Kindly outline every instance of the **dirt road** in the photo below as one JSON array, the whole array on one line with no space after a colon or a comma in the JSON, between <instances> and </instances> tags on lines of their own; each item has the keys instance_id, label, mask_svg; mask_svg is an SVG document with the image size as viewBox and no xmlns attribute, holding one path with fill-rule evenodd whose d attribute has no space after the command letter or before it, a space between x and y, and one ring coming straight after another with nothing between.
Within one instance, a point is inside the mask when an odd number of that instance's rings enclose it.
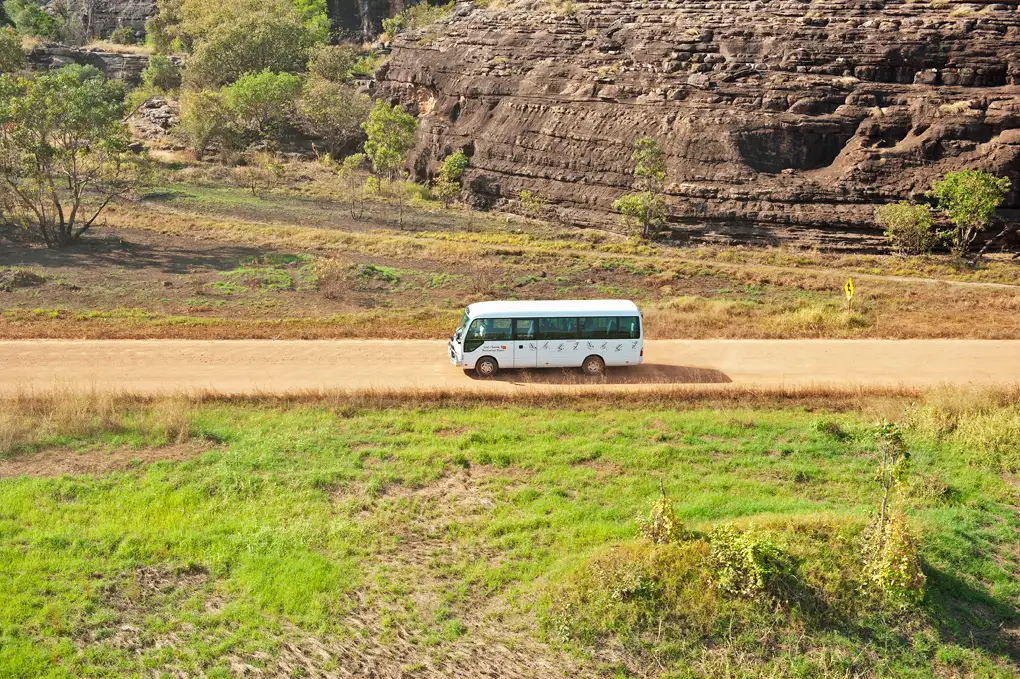
<instances>
[{"instance_id":1,"label":"dirt road","mask_svg":"<svg viewBox=\"0 0 1020 679\"><path fill-rule=\"evenodd\" d=\"M374 340L324 341L198 341L180 340L126 341L79 341L33 340L0 342L0 392L62 388L110 390L149 393L207 390L223 393L288 392L305 390L421 387L515 389L549 388L592 383L575 371L504 372L494 381L479 381L448 363L443 342ZM635 388L647 385L673 384L732 385L749 387L860 386L900 386L1020 384L1020 341L924 340L699 340L647 341L644 366L612 370L600 383Z\"/></svg>"}]
</instances>

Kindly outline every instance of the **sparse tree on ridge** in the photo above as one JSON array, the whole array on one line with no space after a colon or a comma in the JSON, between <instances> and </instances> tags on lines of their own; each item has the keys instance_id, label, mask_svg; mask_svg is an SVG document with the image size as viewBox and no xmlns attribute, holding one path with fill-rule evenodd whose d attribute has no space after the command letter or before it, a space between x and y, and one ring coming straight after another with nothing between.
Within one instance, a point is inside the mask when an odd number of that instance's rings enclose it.
<instances>
[{"instance_id":1,"label":"sparse tree on ridge","mask_svg":"<svg viewBox=\"0 0 1020 679\"><path fill-rule=\"evenodd\" d=\"M640 192L625 195L613 203L613 208L622 214L625 225L630 226L636 224L640 227L640 233L643 238L652 238L668 217L668 208L660 195L667 174L665 153L654 138L642 137L635 142L632 156L635 166L633 173L635 180L635 186Z\"/></svg>"}]
</instances>

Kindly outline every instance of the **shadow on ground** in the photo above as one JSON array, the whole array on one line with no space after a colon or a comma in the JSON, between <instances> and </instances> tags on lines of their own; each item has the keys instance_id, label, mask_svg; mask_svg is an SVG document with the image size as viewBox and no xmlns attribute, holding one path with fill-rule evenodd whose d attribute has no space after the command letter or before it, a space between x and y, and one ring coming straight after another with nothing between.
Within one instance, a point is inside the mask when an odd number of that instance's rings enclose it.
<instances>
[{"instance_id":1,"label":"shadow on ground","mask_svg":"<svg viewBox=\"0 0 1020 679\"><path fill-rule=\"evenodd\" d=\"M721 371L713 369L654 364L643 364L639 366L607 368L604 376L588 377L578 369L502 370L495 377L482 379L473 370L465 371L468 376L479 381L501 381L520 385L531 384L598 385L645 384L732 384L732 379Z\"/></svg>"}]
</instances>

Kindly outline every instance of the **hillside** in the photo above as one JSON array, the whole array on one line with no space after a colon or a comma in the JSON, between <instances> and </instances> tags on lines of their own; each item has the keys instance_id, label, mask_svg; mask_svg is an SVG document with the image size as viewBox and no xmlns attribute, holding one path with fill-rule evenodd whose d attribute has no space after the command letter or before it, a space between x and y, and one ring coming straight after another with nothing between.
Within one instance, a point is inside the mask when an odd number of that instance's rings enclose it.
<instances>
[{"instance_id":1,"label":"hillside","mask_svg":"<svg viewBox=\"0 0 1020 679\"><path fill-rule=\"evenodd\" d=\"M669 202L675 238L732 236L746 242L794 241L851 248L874 242L873 203L920 196L941 173L962 168L981 168L1016 179L1020 161L1020 20L1012 5L923 2L536 2L458 3L447 20L397 38L390 61L379 71L379 94L401 101L422 116L415 167L424 175L451 149L464 148L471 158L470 182L476 204L497 204L528 190L547 197L563 220L609 227L617 222L609 207L631 185L631 144L648 133L661 139L669 158ZM1018 206L1015 193L1005 207Z\"/></svg>"}]
</instances>

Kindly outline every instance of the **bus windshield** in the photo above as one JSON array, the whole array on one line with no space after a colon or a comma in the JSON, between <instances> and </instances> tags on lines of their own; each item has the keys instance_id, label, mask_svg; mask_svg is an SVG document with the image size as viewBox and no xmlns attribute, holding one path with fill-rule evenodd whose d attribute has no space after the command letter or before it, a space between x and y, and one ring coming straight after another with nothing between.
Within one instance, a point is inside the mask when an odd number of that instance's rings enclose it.
<instances>
[{"instance_id":1,"label":"bus windshield","mask_svg":"<svg viewBox=\"0 0 1020 679\"><path fill-rule=\"evenodd\" d=\"M460 323L453 336L454 342L460 342L463 338L464 333L468 325L469 320L468 313L465 311Z\"/></svg>"}]
</instances>

